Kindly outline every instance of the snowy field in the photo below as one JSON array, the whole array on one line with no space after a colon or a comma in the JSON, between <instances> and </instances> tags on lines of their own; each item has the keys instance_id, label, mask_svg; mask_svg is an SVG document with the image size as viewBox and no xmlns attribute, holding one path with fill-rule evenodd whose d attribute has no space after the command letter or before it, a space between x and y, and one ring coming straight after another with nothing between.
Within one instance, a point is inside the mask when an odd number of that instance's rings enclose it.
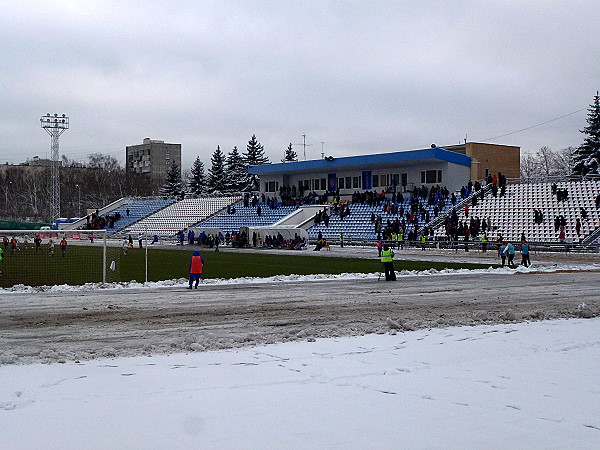
<instances>
[{"instance_id":1,"label":"snowy field","mask_svg":"<svg viewBox=\"0 0 600 450\"><path fill-rule=\"evenodd\" d=\"M324 339L201 353L106 359L47 365L7 365L0 367L0 447L13 449L200 448L250 449L299 448L389 449L404 448L484 449L519 448L596 449L600 447L600 318L422 330L393 334Z\"/></svg>"},{"instance_id":2,"label":"snowy field","mask_svg":"<svg viewBox=\"0 0 600 450\"><path fill-rule=\"evenodd\" d=\"M533 268L410 272L399 272L396 284L378 280L378 274L357 274L274 277L267 279L206 280L199 290L185 290L185 279L156 283L42 287L19 286L0 294L0 448L21 449L189 448L246 449L304 448L384 449L407 448L551 448L600 449L600 318L599 271L598 256L569 257L540 255ZM418 255L414 258L463 258L467 255Z\"/></svg>"}]
</instances>

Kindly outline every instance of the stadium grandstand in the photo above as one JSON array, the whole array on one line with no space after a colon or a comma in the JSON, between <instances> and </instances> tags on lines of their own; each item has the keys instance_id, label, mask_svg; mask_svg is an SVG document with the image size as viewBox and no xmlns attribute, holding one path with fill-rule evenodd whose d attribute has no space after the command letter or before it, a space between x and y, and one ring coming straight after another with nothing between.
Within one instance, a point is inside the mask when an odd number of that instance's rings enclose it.
<instances>
[{"instance_id":1,"label":"stadium grandstand","mask_svg":"<svg viewBox=\"0 0 600 450\"><path fill-rule=\"evenodd\" d=\"M475 244L481 242L481 233L485 232L490 242L500 238L518 242L524 236L531 242L563 243L597 245L600 233L600 179L584 178L521 183L519 179L519 147L468 143L458 146L377 154L251 166L249 173L260 176L260 192L245 194L180 199L123 199L102 209L99 214L116 220L108 220L106 227L110 233L123 234L145 232L166 237L192 227L235 233L243 227L278 225L304 228L313 241L320 237L337 244L342 235L346 243L366 243L400 234L405 241L421 242L423 235L428 242L465 241ZM85 218L69 227L86 226Z\"/></svg>"}]
</instances>

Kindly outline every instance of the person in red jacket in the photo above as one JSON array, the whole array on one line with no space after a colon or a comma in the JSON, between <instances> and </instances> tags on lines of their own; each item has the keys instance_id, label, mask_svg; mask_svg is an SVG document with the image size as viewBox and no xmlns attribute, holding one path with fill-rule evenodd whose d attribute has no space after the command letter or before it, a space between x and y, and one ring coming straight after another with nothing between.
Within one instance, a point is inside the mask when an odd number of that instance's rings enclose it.
<instances>
[{"instance_id":1,"label":"person in red jacket","mask_svg":"<svg viewBox=\"0 0 600 450\"><path fill-rule=\"evenodd\" d=\"M190 260L189 269L189 284L188 289L192 289L192 285L195 280L195 289L197 289L203 271L204 259L200 255L200 251L194 251L192 256Z\"/></svg>"}]
</instances>

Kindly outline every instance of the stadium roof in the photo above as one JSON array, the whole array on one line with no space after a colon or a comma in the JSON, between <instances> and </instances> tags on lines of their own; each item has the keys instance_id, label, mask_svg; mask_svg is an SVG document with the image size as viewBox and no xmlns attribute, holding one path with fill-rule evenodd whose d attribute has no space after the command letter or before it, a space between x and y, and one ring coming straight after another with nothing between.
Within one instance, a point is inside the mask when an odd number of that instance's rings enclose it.
<instances>
[{"instance_id":1,"label":"stadium roof","mask_svg":"<svg viewBox=\"0 0 600 450\"><path fill-rule=\"evenodd\" d=\"M248 171L250 174L261 175L272 174L320 172L339 170L352 170L368 168L383 168L388 167L392 164L417 165L429 162L435 162L444 161L464 166L471 167L471 157L437 147L428 149L403 151L357 156L327 158L314 160L290 162L270 164L251 166Z\"/></svg>"}]
</instances>

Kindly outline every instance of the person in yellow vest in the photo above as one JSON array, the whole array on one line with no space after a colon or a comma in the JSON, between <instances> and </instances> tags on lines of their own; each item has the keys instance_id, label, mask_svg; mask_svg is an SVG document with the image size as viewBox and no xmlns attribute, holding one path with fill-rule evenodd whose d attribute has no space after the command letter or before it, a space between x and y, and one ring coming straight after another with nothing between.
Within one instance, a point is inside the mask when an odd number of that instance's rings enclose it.
<instances>
[{"instance_id":1,"label":"person in yellow vest","mask_svg":"<svg viewBox=\"0 0 600 450\"><path fill-rule=\"evenodd\" d=\"M393 261L394 253L392 249L386 244L381 252L381 260L383 267L385 273L386 281L396 281L396 276L393 265Z\"/></svg>"},{"instance_id":2,"label":"person in yellow vest","mask_svg":"<svg viewBox=\"0 0 600 450\"><path fill-rule=\"evenodd\" d=\"M423 234L425 233L421 234L421 239L420 237L422 251L424 251L425 250L427 238L425 234Z\"/></svg>"},{"instance_id":3,"label":"person in yellow vest","mask_svg":"<svg viewBox=\"0 0 600 450\"><path fill-rule=\"evenodd\" d=\"M481 236L482 252L487 252L487 246L488 240L486 232L482 232Z\"/></svg>"},{"instance_id":4,"label":"person in yellow vest","mask_svg":"<svg viewBox=\"0 0 600 450\"><path fill-rule=\"evenodd\" d=\"M397 245L397 249L398 249L402 248L403 250L404 235L402 231L400 231L397 236L397 241L398 241Z\"/></svg>"},{"instance_id":5,"label":"person in yellow vest","mask_svg":"<svg viewBox=\"0 0 600 450\"><path fill-rule=\"evenodd\" d=\"M394 248L396 247L398 238L397 233L392 232L390 236L391 243L391 247Z\"/></svg>"}]
</instances>

